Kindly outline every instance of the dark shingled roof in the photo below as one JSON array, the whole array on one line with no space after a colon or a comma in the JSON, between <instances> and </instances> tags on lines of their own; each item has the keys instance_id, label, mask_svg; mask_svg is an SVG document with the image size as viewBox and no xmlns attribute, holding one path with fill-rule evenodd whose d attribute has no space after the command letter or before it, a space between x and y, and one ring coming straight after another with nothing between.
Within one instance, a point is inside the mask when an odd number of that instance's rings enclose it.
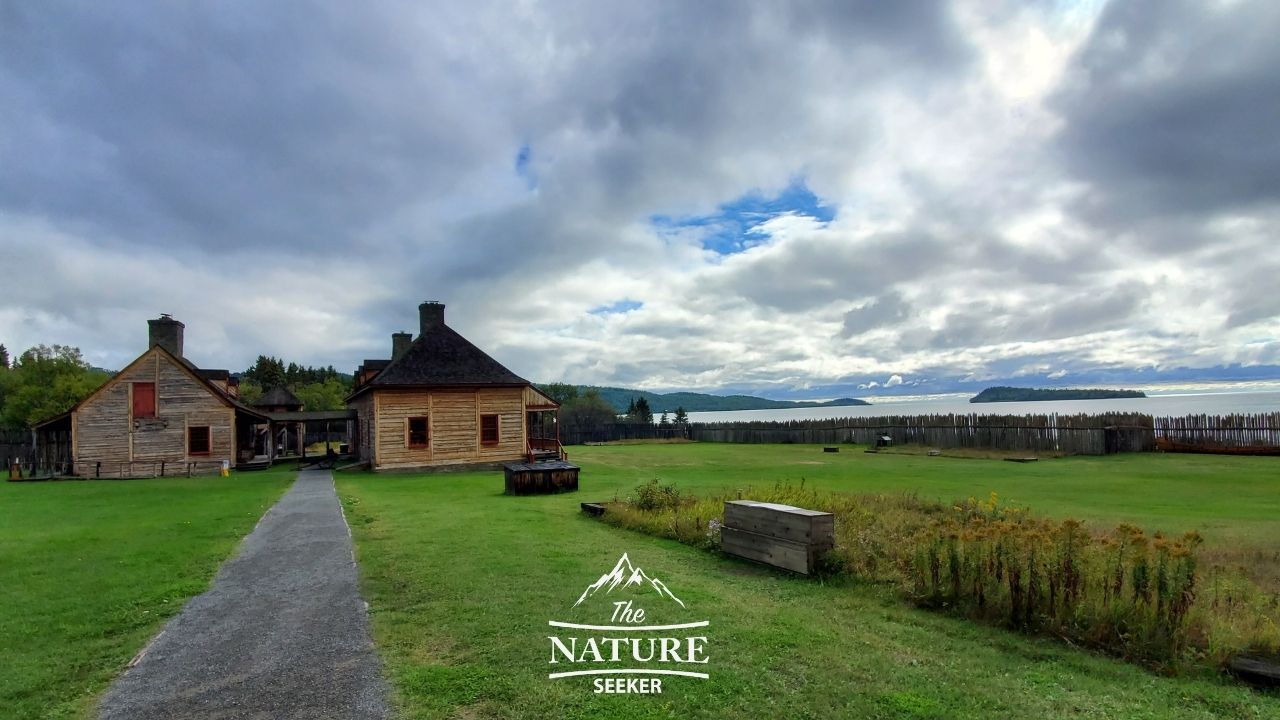
<instances>
[{"instance_id":1,"label":"dark shingled roof","mask_svg":"<svg viewBox=\"0 0 1280 720\"><path fill-rule=\"evenodd\" d=\"M365 359L363 362L363 368L366 370L379 370L384 369L392 361L388 359Z\"/></svg>"},{"instance_id":2,"label":"dark shingled roof","mask_svg":"<svg viewBox=\"0 0 1280 720\"><path fill-rule=\"evenodd\" d=\"M282 386L277 386L265 392L261 398L253 404L257 407L283 406L287 407L292 406L302 407L303 403L299 398L286 388Z\"/></svg>"},{"instance_id":3,"label":"dark shingled roof","mask_svg":"<svg viewBox=\"0 0 1280 720\"><path fill-rule=\"evenodd\" d=\"M205 379L209 380L230 381L230 374L228 370L222 369L198 369L197 373Z\"/></svg>"},{"instance_id":4,"label":"dark shingled roof","mask_svg":"<svg viewBox=\"0 0 1280 720\"><path fill-rule=\"evenodd\" d=\"M359 389L402 386L460 385L530 385L528 381L516 375L446 325L437 324L424 331L401 357L392 361L375 377Z\"/></svg>"}]
</instances>

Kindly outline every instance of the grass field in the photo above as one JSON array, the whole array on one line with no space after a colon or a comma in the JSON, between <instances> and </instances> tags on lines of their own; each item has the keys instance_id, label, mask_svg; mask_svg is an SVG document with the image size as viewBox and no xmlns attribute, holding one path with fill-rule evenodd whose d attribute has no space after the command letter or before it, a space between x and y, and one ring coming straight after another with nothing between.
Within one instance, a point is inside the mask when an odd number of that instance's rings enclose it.
<instances>
[{"instance_id":1,"label":"grass field","mask_svg":"<svg viewBox=\"0 0 1280 720\"><path fill-rule=\"evenodd\" d=\"M272 471L218 478L38 483L0 483L0 673L0 718L61 718L87 715L95 698L168 618L179 610L187 598L205 591L217 568L294 478L294 472Z\"/></svg>"},{"instance_id":2,"label":"grass field","mask_svg":"<svg viewBox=\"0 0 1280 720\"><path fill-rule=\"evenodd\" d=\"M1213 548L1280 547L1280 501L1274 460L1153 455L1061 459L1025 465L995 461L865 454L850 448L834 456L812 446L633 445L570 449L583 468L581 492L565 496L504 498L499 473L341 476L338 487L356 538L365 595L371 606L375 636L407 717L718 717L843 717L932 718L971 717L1280 718L1280 700L1208 675L1166 679L1125 663L1068 648L1053 640L1030 638L906 607L883 587L799 579L588 519L577 510L579 501L611 499L654 477L695 493L799 479L833 491L911 491L945 500L995 492L1044 514L1109 524L1122 521L1173 531L1199 528ZM622 553L672 588L699 616L708 619L710 681L673 678L657 696L597 696L583 678L548 681L548 619L562 619L585 586L610 569Z\"/></svg>"},{"instance_id":3,"label":"grass field","mask_svg":"<svg viewBox=\"0 0 1280 720\"><path fill-rule=\"evenodd\" d=\"M1003 501L1030 506L1037 513L1112 525L1121 522L1173 532L1197 529L1213 544L1247 544L1280 548L1280 462L1275 458L1150 453L1049 459L1027 464L906 454L867 454L859 447L844 446L839 454L822 453L820 447L797 445L690 444L686 445L639 445L572 448L573 460L588 464L594 478L620 484L622 492L653 477L674 481L693 492L803 480L819 488L855 492L913 491L923 497L945 501L997 492Z\"/></svg>"}]
</instances>

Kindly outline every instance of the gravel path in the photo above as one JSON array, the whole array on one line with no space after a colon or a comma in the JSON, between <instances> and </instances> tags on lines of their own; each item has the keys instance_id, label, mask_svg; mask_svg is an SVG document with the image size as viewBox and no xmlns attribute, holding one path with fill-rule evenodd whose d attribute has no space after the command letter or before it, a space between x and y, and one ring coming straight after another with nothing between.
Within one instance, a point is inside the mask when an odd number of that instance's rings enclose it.
<instances>
[{"instance_id":1,"label":"gravel path","mask_svg":"<svg viewBox=\"0 0 1280 720\"><path fill-rule=\"evenodd\" d=\"M191 600L143 652L141 660L115 681L103 699L100 717L104 719L211 718L379 718L389 718L387 691L369 635L365 606L358 594L352 541L328 471L303 471L291 489L264 516L244 541L238 555L223 566L209 591Z\"/></svg>"}]
</instances>

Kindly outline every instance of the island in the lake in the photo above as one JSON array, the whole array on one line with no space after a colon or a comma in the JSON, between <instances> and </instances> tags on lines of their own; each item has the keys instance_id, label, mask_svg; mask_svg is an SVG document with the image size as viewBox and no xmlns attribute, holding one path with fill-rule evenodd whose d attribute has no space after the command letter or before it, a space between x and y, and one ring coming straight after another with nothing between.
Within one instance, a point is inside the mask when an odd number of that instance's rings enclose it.
<instances>
[{"instance_id":1,"label":"island in the lake","mask_svg":"<svg viewBox=\"0 0 1280 720\"><path fill-rule=\"evenodd\" d=\"M985 389L968 401L974 403L1076 400L1131 398L1146 398L1145 392L1130 390L1088 389L1046 389L999 386Z\"/></svg>"},{"instance_id":2,"label":"island in the lake","mask_svg":"<svg viewBox=\"0 0 1280 720\"><path fill-rule=\"evenodd\" d=\"M631 401L643 397L654 413L673 412L679 407L688 412L708 412L750 410L812 408L869 405L866 401L847 397L824 401L795 401L775 400L745 395L715 395L693 392L657 393L623 388L578 385L575 390L579 394L594 390L619 413L624 412Z\"/></svg>"}]
</instances>

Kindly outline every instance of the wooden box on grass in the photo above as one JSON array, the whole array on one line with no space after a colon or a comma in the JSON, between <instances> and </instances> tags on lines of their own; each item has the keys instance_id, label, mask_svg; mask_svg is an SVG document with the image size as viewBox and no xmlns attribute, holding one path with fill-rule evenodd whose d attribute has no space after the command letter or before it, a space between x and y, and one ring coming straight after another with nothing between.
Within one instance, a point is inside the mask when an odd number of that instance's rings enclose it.
<instances>
[{"instance_id":1,"label":"wooden box on grass","mask_svg":"<svg viewBox=\"0 0 1280 720\"><path fill-rule=\"evenodd\" d=\"M724 524L721 530L722 550L727 553L802 574L812 574L816 570L822 555L834 548L834 517L831 513L821 512L785 505L744 500L725 501L724 512Z\"/></svg>"},{"instance_id":2,"label":"wooden box on grass","mask_svg":"<svg viewBox=\"0 0 1280 720\"><path fill-rule=\"evenodd\" d=\"M504 465L505 483L505 494L511 495L547 494L578 491L579 467L562 461L532 463L509 463Z\"/></svg>"}]
</instances>

